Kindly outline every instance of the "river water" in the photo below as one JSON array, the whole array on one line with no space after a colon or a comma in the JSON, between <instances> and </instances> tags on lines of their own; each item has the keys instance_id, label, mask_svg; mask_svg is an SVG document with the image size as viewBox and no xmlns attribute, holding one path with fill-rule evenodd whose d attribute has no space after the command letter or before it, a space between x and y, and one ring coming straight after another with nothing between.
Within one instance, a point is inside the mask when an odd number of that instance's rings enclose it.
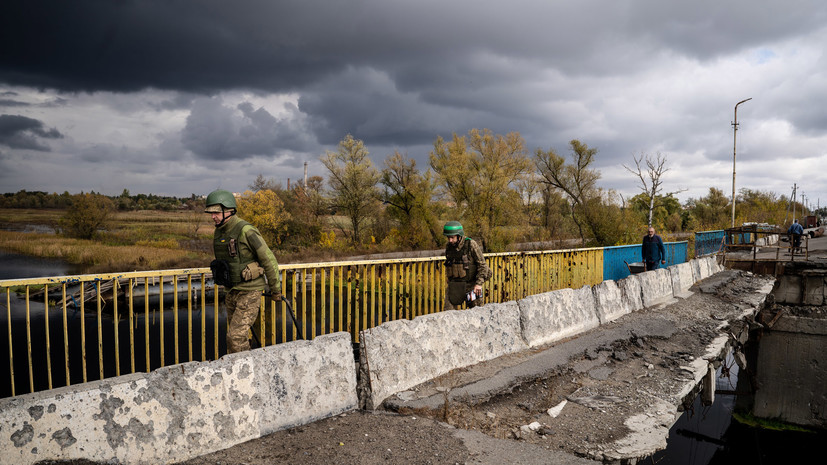
<instances>
[{"instance_id":1,"label":"river water","mask_svg":"<svg viewBox=\"0 0 827 465\"><path fill-rule=\"evenodd\" d=\"M733 392L743 392L747 388L738 383L738 367L730 357L725 364L729 369L729 377L721 378L719 368L715 402L705 407L698 396L691 408L686 411L671 428L666 449L640 462L664 465L711 465L819 463L811 461L827 441L827 432L809 433L770 430L748 426L733 419L737 398ZM36 258L0 251L0 279L6 279L83 274L82 267L70 265L60 260ZM224 337L225 318L219 318L221 333L219 337L220 353L225 352ZM70 320L70 333L80 331L81 324L75 312ZM96 329L93 311L87 317L86 330L89 335ZM6 359L8 345L7 341L0 345L0 359ZM113 368L111 358L107 357L105 371L107 376L111 376ZM97 362L90 359L90 374L96 379ZM145 363L139 355L137 371L145 371ZM137 314L136 327L143 328L142 316ZM208 337L207 354L213 353L213 346ZM161 342L152 336L151 347L157 347ZM200 344L196 344L196 353L194 359L200 359ZM35 318L32 322L32 328L43 325ZM54 340L53 346L62 348L62 341ZM4 397L9 395L5 386L0 389ZM87 352L94 355L96 347L88 347ZM145 341L137 340L136 347L142 347ZM25 366L20 366L15 372L25 372ZM81 383L83 379L73 379L72 384ZM124 352L122 360L128 360L129 354ZM188 359L188 354L180 353L182 359ZM121 334L126 334L128 326L121 329ZM25 357L15 357L16 361L24 361ZM200 315L194 321L200 326ZM208 320L207 328L212 327L212 321ZM187 334L183 332L178 335L183 339ZM113 341L104 341L111 348ZM171 311L165 318L172 318ZM161 360L155 360L152 364L158 364ZM104 333L112 334L111 328ZM173 349L166 358L172 357ZM69 363L80 363L77 359ZM137 331L140 338L143 331ZM62 324L55 320L54 325ZM60 360L58 353L55 360ZM36 385L43 383L37 380ZM169 320L167 326L172 327Z\"/></svg>"}]
</instances>

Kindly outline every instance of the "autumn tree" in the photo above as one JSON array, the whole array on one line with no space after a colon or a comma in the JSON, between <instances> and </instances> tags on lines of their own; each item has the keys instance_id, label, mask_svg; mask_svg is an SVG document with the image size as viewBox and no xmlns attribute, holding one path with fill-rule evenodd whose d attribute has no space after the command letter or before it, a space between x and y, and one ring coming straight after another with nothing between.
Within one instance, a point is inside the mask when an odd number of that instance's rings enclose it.
<instances>
[{"instance_id":1,"label":"autumn tree","mask_svg":"<svg viewBox=\"0 0 827 465\"><path fill-rule=\"evenodd\" d=\"M585 243L584 225L599 244L609 245L609 237L604 234L605 229L601 224L605 217L601 218L601 194L596 184L600 176L599 172L591 168L597 149L591 148L577 140L571 140L570 144L572 155L572 164L567 164L564 158L551 149L547 151L538 148L535 153L535 164L544 183L563 192L568 200L571 217L577 227L582 242Z\"/></svg>"},{"instance_id":2,"label":"autumn tree","mask_svg":"<svg viewBox=\"0 0 827 465\"><path fill-rule=\"evenodd\" d=\"M786 197L780 197L776 194L770 191L763 191L741 188L735 201L738 207L737 212L737 224L746 222L765 223L782 226L786 224L788 200Z\"/></svg>"},{"instance_id":3,"label":"autumn tree","mask_svg":"<svg viewBox=\"0 0 827 465\"><path fill-rule=\"evenodd\" d=\"M273 179L274 178L266 179L260 172L252 184L248 185L248 188L254 192L257 192L263 190L268 190L277 191L282 186Z\"/></svg>"},{"instance_id":4,"label":"autumn tree","mask_svg":"<svg viewBox=\"0 0 827 465\"><path fill-rule=\"evenodd\" d=\"M416 167L416 160L395 152L385 160L380 181L384 188L381 199L388 206L386 211L399 225L402 245L411 248L431 247L439 244L440 232L436 210L432 200L435 187L429 172L422 174Z\"/></svg>"},{"instance_id":5,"label":"autumn tree","mask_svg":"<svg viewBox=\"0 0 827 465\"><path fill-rule=\"evenodd\" d=\"M252 224L258 229L267 243L271 247L277 246L282 243L290 215L284 208L283 202L273 190L260 190L256 192L248 191L237 198L239 215Z\"/></svg>"},{"instance_id":6,"label":"autumn tree","mask_svg":"<svg viewBox=\"0 0 827 465\"><path fill-rule=\"evenodd\" d=\"M287 245L294 247L307 247L317 245L325 223L325 219L329 212L329 203L324 194L324 179L320 176L312 176L307 179L306 187L303 183L298 183L289 190L278 190L277 192L281 195L286 207L292 216L288 224L287 237Z\"/></svg>"},{"instance_id":7,"label":"autumn tree","mask_svg":"<svg viewBox=\"0 0 827 465\"><path fill-rule=\"evenodd\" d=\"M379 209L379 190L377 186L380 176L370 159L363 142L348 134L339 144L337 152L327 151L321 160L330 173L328 180L332 193L331 203L338 213L346 216L350 226L349 230L340 225L342 232L350 235L351 241L354 245L359 243L367 222L376 215Z\"/></svg>"},{"instance_id":8,"label":"autumn tree","mask_svg":"<svg viewBox=\"0 0 827 465\"><path fill-rule=\"evenodd\" d=\"M653 226L653 216L655 208L661 206L660 202L682 191L676 191L661 195L663 187L663 176L670 169L666 167L667 157L658 152L655 156L647 154L642 154L638 157L633 157L635 169L623 165L626 170L635 175L638 179L642 194L648 203L648 226Z\"/></svg>"},{"instance_id":9,"label":"autumn tree","mask_svg":"<svg viewBox=\"0 0 827 465\"><path fill-rule=\"evenodd\" d=\"M430 155L430 164L437 177L437 181L447 195L455 204L463 221L478 234L484 246L490 250L495 234L495 228L505 223L510 216L521 211L519 194L514 190L514 183L526 175L530 168L523 138L516 131L504 135L495 135L489 130L472 129L466 138L454 134L451 141L446 141L439 137L434 144L434 148Z\"/></svg>"},{"instance_id":10,"label":"autumn tree","mask_svg":"<svg viewBox=\"0 0 827 465\"><path fill-rule=\"evenodd\" d=\"M80 193L72 197L72 202L67 211L59 221L59 225L67 236L85 239L91 239L97 235L98 231L107 227L110 219L115 210L115 203L109 198L100 194L90 193Z\"/></svg>"},{"instance_id":11,"label":"autumn tree","mask_svg":"<svg viewBox=\"0 0 827 465\"><path fill-rule=\"evenodd\" d=\"M682 207L679 200L671 194L665 196L657 195L653 203L647 194L642 192L636 195L629 200L629 206L647 226L654 226L657 230L665 229L676 231L683 229L682 214ZM644 220L647 218L652 218L647 221Z\"/></svg>"},{"instance_id":12,"label":"autumn tree","mask_svg":"<svg viewBox=\"0 0 827 465\"><path fill-rule=\"evenodd\" d=\"M707 196L698 199L690 198L686 204L686 208L694 221L693 226L702 230L707 230L722 229L730 226L730 205L731 207L730 199L719 189L711 186Z\"/></svg>"}]
</instances>

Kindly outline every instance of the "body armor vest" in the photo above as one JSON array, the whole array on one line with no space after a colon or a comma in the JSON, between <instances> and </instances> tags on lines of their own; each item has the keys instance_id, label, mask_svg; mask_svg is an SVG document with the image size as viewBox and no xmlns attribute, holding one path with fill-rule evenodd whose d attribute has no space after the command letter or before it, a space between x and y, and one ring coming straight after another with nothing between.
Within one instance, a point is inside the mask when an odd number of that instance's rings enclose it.
<instances>
[{"instance_id":1,"label":"body armor vest","mask_svg":"<svg viewBox=\"0 0 827 465\"><path fill-rule=\"evenodd\" d=\"M214 253L217 260L222 260L227 262L229 266L232 286L236 286L243 281L241 272L247 265L256 261L250 250L246 247L239 247L238 239L243 233L245 227L252 226L248 222L239 219L231 227L221 228L216 228L214 236Z\"/></svg>"},{"instance_id":2,"label":"body armor vest","mask_svg":"<svg viewBox=\"0 0 827 465\"><path fill-rule=\"evenodd\" d=\"M472 283L476 281L477 270L477 266L471 255L471 239L467 237L463 239L462 247L456 248L450 246L446 248L446 275L449 281L458 281Z\"/></svg>"}]
</instances>

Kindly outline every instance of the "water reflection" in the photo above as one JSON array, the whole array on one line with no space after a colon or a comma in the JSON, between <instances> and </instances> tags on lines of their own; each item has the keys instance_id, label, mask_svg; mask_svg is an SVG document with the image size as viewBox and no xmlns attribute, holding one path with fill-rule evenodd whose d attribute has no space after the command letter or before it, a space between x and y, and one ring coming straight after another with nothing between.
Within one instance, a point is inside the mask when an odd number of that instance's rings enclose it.
<instances>
[{"instance_id":1,"label":"water reflection","mask_svg":"<svg viewBox=\"0 0 827 465\"><path fill-rule=\"evenodd\" d=\"M81 274L85 273L85 266L69 264L63 260L33 257L21 254L13 253L0 250L0 279L18 279L27 278Z\"/></svg>"},{"instance_id":2,"label":"water reflection","mask_svg":"<svg viewBox=\"0 0 827 465\"><path fill-rule=\"evenodd\" d=\"M736 400L742 406L735 391L749 397L746 379L739 385L739 369L730 354L723 365L729 368L729 377L721 378L721 367L716 373L716 390L715 401L709 406L704 406L699 395L690 409L686 410L670 429L666 449L640 462L664 465L715 465L811 463L812 458L820 454L817 448L827 440L827 432L809 433L770 430L746 425L732 418L736 407Z\"/></svg>"}]
</instances>

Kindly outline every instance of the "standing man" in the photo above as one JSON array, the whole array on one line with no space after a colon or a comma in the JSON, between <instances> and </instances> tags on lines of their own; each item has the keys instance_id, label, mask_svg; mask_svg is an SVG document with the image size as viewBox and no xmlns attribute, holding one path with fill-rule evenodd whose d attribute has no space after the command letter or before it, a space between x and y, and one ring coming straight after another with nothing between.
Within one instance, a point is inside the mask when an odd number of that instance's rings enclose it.
<instances>
[{"instance_id":1,"label":"standing man","mask_svg":"<svg viewBox=\"0 0 827 465\"><path fill-rule=\"evenodd\" d=\"M492 274L485 261L482 248L477 242L470 238L465 237L462 225L456 221L450 221L444 225L443 234L449 239L446 248L446 272L448 288L446 294L444 309L449 310L456 309L465 301L468 309L479 305L483 294L482 285Z\"/></svg>"},{"instance_id":2,"label":"standing man","mask_svg":"<svg viewBox=\"0 0 827 465\"><path fill-rule=\"evenodd\" d=\"M210 264L215 282L225 287L227 291L225 299L228 325L227 332L227 352L232 353L249 350L250 344L248 337L249 330L259 314L262 292L269 287L275 300L280 299L281 285L277 261L258 230L249 223L236 216L236 202L233 194L225 190L216 190L207 195L205 212L210 214L215 224L214 239L214 252L216 259Z\"/></svg>"},{"instance_id":3,"label":"standing man","mask_svg":"<svg viewBox=\"0 0 827 465\"><path fill-rule=\"evenodd\" d=\"M666 251L661 237L655 234L655 229L651 226L649 226L647 235L643 237L642 244L642 259L645 265L645 270L648 271L657 269L660 264L666 264Z\"/></svg>"},{"instance_id":4,"label":"standing man","mask_svg":"<svg viewBox=\"0 0 827 465\"><path fill-rule=\"evenodd\" d=\"M792 248L791 253L800 252L801 238L802 233L803 235L803 227L799 224L798 219L795 219L793 223L788 230L788 234L790 235L790 239L792 244Z\"/></svg>"}]
</instances>

